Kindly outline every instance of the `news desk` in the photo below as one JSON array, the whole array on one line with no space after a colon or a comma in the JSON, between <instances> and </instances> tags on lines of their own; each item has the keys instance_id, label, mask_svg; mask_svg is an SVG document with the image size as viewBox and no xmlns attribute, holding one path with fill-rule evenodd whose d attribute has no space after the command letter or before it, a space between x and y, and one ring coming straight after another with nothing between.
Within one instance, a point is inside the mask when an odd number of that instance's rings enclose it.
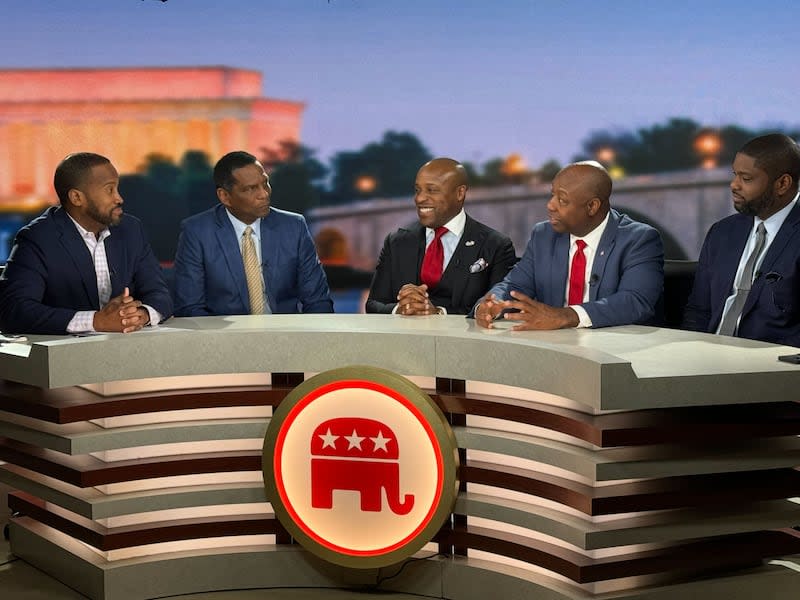
<instances>
[{"instance_id":1,"label":"news desk","mask_svg":"<svg viewBox=\"0 0 800 600\"><path fill-rule=\"evenodd\" d=\"M11 548L15 554L93 599L134 600L215 590L286 587L367 587L450 599L506 598L666 600L679 598L795 600L800 588L800 536L791 527L800 524L800 403L800 367L777 361L777 356L798 350L759 342L638 326L547 332L487 331L456 315L414 318L385 315L275 315L173 319L156 331L85 337L38 337L0 347L0 480L18 490L9 495ZM261 448L272 410L297 385L314 373L349 365L376 365L407 377L427 391L448 417L459 446L461 487L451 519L410 563L379 569L346 569L318 560L294 542L273 516L262 485Z\"/></svg>"}]
</instances>

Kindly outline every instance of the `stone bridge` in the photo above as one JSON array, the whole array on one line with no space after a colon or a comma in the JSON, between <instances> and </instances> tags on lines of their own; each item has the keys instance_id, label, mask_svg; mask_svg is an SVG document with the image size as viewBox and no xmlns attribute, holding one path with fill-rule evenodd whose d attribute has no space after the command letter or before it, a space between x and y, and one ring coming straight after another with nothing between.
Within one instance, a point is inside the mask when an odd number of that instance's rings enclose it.
<instances>
[{"instance_id":1,"label":"stone bridge","mask_svg":"<svg viewBox=\"0 0 800 600\"><path fill-rule=\"evenodd\" d=\"M695 260L699 254L705 234L714 222L734 212L729 188L730 169L721 168L629 177L615 182L611 205L636 219L650 223L661 231L665 244L666 258ZM339 206L314 209L308 214L313 234L325 227L335 227L349 239L351 263L362 268L373 268L385 236L398 227L416 220L411 194L404 198L372 199ZM550 196L549 184L517 185L492 188L473 188L468 191L466 209L472 217L512 237L518 255L522 254L534 224L547 218L546 204Z\"/></svg>"}]
</instances>

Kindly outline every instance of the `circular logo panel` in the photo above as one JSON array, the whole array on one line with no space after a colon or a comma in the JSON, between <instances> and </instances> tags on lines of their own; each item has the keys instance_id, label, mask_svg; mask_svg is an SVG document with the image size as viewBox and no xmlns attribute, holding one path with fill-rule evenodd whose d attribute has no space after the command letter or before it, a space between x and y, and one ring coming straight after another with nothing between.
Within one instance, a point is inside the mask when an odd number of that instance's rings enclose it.
<instances>
[{"instance_id":1,"label":"circular logo panel","mask_svg":"<svg viewBox=\"0 0 800 600\"><path fill-rule=\"evenodd\" d=\"M432 538L452 509L456 492L457 447L449 426L438 408L424 392L400 375L370 367L350 367L321 373L300 385L282 402L272 418L265 441L263 463L266 489L278 519L306 548L329 561L351 567L374 567L392 564L414 553Z\"/></svg>"}]
</instances>

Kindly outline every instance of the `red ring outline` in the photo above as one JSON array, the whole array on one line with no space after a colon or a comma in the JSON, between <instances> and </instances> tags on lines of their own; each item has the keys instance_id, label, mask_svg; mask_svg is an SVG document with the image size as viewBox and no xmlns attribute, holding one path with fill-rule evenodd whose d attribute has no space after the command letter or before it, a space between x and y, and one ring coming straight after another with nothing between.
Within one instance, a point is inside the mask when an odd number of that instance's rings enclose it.
<instances>
[{"instance_id":1,"label":"red ring outline","mask_svg":"<svg viewBox=\"0 0 800 600\"><path fill-rule=\"evenodd\" d=\"M325 548L351 556L381 556L401 548L415 538L431 521L440 503L444 481L444 472L441 447L430 424L418 407L395 390L372 381L364 380L341 380L324 385L314 390L299 400L286 416L277 435L273 460L273 474L278 492L284 507L294 521L306 535ZM435 451L437 474L437 481L434 499L428 512L413 532L401 540L387 547L374 550L354 550L334 544L318 535L300 518L289 501L283 482L280 460L286 436L292 424L299 414L310 404L324 394L348 388L360 388L379 392L390 397L400 403L414 415L423 427Z\"/></svg>"}]
</instances>

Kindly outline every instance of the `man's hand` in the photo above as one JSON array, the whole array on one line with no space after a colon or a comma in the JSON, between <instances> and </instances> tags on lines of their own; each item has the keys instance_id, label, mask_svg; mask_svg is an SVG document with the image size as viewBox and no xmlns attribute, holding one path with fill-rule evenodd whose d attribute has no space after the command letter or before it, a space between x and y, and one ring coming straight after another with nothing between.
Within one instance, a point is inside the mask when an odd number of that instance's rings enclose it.
<instances>
[{"instance_id":1,"label":"man's hand","mask_svg":"<svg viewBox=\"0 0 800 600\"><path fill-rule=\"evenodd\" d=\"M502 309L516 309L520 312L508 312L503 317L508 320L519 321L520 323L512 328L512 330L552 330L564 328L577 327L579 320L577 313L569 307L557 308L537 301L520 292L512 291L511 295L514 300L501 302Z\"/></svg>"},{"instance_id":2,"label":"man's hand","mask_svg":"<svg viewBox=\"0 0 800 600\"><path fill-rule=\"evenodd\" d=\"M492 294L483 298L478 305L475 312L475 320L478 325L485 328L493 328L492 324L503 309L503 303L497 299L495 295Z\"/></svg>"},{"instance_id":3,"label":"man's hand","mask_svg":"<svg viewBox=\"0 0 800 600\"><path fill-rule=\"evenodd\" d=\"M428 297L427 289L427 285L423 284L419 286L412 284L406 284L400 288L397 298L398 302L396 314L407 316L426 315L438 314L438 308L432 305Z\"/></svg>"},{"instance_id":4,"label":"man's hand","mask_svg":"<svg viewBox=\"0 0 800 600\"><path fill-rule=\"evenodd\" d=\"M95 313L93 324L95 331L102 332L115 332L130 333L138 330L149 323L149 314L139 301L130 296L127 286L122 294L112 299L99 311Z\"/></svg>"}]
</instances>

